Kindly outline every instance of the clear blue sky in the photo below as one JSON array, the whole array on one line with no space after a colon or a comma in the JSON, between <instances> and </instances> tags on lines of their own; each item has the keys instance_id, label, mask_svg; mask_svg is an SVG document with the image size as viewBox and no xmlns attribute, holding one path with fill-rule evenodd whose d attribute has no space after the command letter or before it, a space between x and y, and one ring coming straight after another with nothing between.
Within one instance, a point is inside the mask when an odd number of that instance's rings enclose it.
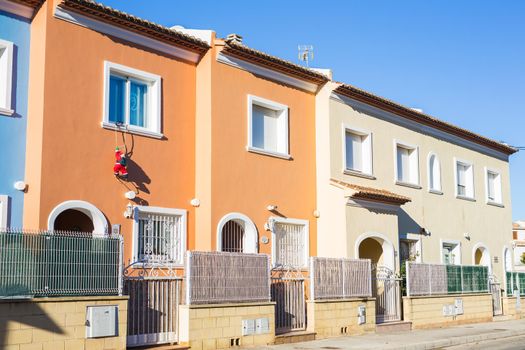
<instances>
[{"instance_id":1,"label":"clear blue sky","mask_svg":"<svg viewBox=\"0 0 525 350\"><path fill-rule=\"evenodd\" d=\"M409 106L419 108L441 119L497 140L502 140L512 145L525 146L525 1L513 0L488 1L484 0L340 1L245 1L101 0L104 4L166 26L181 25L187 28L214 29L220 38L234 32L242 35L247 45L284 58L297 62L297 44L313 44L315 52L314 66L333 69L335 80L346 82ZM525 219L525 151L511 156L511 174L513 219Z\"/></svg>"}]
</instances>

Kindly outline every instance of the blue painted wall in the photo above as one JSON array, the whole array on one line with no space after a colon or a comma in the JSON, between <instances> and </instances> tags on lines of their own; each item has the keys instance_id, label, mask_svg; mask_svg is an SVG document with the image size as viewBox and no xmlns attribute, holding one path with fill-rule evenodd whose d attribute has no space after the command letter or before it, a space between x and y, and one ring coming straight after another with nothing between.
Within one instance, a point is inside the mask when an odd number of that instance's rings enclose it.
<instances>
[{"instance_id":1,"label":"blue painted wall","mask_svg":"<svg viewBox=\"0 0 525 350\"><path fill-rule=\"evenodd\" d=\"M30 42L30 23L27 19L5 12L0 11L0 39L14 43L13 66L13 85L12 108L16 113L12 116L0 115L0 194L10 196L10 206L8 214L8 225L12 227L22 227L24 193L13 188L14 181L24 180L25 172L25 159L28 89L29 58Z\"/></svg>"}]
</instances>

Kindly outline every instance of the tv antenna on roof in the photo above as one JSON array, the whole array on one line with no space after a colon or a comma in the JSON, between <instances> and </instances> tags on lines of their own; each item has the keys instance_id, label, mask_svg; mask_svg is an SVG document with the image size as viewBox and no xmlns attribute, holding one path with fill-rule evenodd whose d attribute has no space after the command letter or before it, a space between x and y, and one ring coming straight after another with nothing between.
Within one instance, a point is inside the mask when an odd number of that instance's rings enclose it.
<instances>
[{"instance_id":1,"label":"tv antenna on roof","mask_svg":"<svg viewBox=\"0 0 525 350\"><path fill-rule=\"evenodd\" d=\"M314 49L312 45L298 45L298 57L299 61L305 62L307 68L308 66L309 68L309 62L314 59Z\"/></svg>"}]
</instances>

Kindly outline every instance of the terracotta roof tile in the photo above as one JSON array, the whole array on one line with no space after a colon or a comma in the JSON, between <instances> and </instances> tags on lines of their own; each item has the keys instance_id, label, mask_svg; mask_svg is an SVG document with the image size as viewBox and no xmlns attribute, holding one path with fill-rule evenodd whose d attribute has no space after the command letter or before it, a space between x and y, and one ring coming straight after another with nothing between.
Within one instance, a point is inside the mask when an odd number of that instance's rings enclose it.
<instances>
[{"instance_id":1,"label":"terracotta roof tile","mask_svg":"<svg viewBox=\"0 0 525 350\"><path fill-rule=\"evenodd\" d=\"M240 59L251 61L270 69L275 70L288 75L294 76L306 81L320 85L323 84L329 80L329 78L323 74L291 62L248 47L242 44L231 41L226 41L226 45L223 51L228 54L236 57Z\"/></svg>"},{"instance_id":2,"label":"terracotta roof tile","mask_svg":"<svg viewBox=\"0 0 525 350\"><path fill-rule=\"evenodd\" d=\"M378 96L356 87L348 84L343 84L334 91L351 98L390 112L414 121L423 124L442 130L446 132L488 147L504 153L508 155L512 154L518 151L518 150L505 144L485 137L443 121L424 113L415 110L385 98Z\"/></svg>"},{"instance_id":3,"label":"terracotta roof tile","mask_svg":"<svg viewBox=\"0 0 525 350\"><path fill-rule=\"evenodd\" d=\"M27 6L31 7L34 9L38 8L43 4L45 0L10 0L10 1L21 4Z\"/></svg>"},{"instance_id":4,"label":"terracotta roof tile","mask_svg":"<svg viewBox=\"0 0 525 350\"><path fill-rule=\"evenodd\" d=\"M330 182L338 185L356 191L352 194L351 198L356 199L362 199L383 202L390 204L402 205L412 201L410 198L385 190L368 187L352 184L342 181L334 179L331 179Z\"/></svg>"},{"instance_id":5,"label":"terracotta roof tile","mask_svg":"<svg viewBox=\"0 0 525 350\"><path fill-rule=\"evenodd\" d=\"M104 21L131 31L137 32L142 35L148 36L167 43L184 48L191 51L203 54L209 49L209 45L205 42L192 36L177 31L123 12L117 10L91 0L63 0L59 6L82 14L91 17Z\"/></svg>"}]
</instances>

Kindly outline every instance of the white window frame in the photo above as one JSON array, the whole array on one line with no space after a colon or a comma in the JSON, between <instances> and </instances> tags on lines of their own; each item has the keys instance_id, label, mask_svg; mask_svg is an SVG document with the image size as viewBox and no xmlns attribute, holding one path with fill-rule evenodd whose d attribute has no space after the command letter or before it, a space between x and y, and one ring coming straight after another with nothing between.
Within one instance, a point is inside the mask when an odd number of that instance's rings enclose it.
<instances>
[{"instance_id":1,"label":"white window frame","mask_svg":"<svg viewBox=\"0 0 525 350\"><path fill-rule=\"evenodd\" d=\"M0 195L0 229L3 229L8 228L9 219L9 196L5 195Z\"/></svg>"},{"instance_id":2,"label":"white window frame","mask_svg":"<svg viewBox=\"0 0 525 350\"><path fill-rule=\"evenodd\" d=\"M370 131L352 127L343 123L342 128L342 155L343 173L349 175L355 175L357 176L373 178L373 135ZM347 132L365 138L362 143L362 169L356 169L348 168L348 165L346 163L346 136Z\"/></svg>"},{"instance_id":3,"label":"white window frame","mask_svg":"<svg viewBox=\"0 0 525 350\"><path fill-rule=\"evenodd\" d=\"M108 61L104 61L104 93L103 114L102 127L113 130L116 129L136 134L160 139L164 136L161 132L162 128L161 112L162 108L161 104L162 88L162 78L157 75ZM126 123L120 127L115 123L109 121L109 111L110 101L109 97L110 87L110 77L112 74L132 78L140 81L148 85L146 116L148 127L143 127L137 126ZM125 114L128 115L129 111L128 105L130 101L126 100Z\"/></svg>"},{"instance_id":4,"label":"white window frame","mask_svg":"<svg viewBox=\"0 0 525 350\"><path fill-rule=\"evenodd\" d=\"M452 250L455 251L454 256L454 264L452 265L461 265L462 258L461 249L461 242L458 240L448 240L440 239L440 258L441 264L445 264L445 262L443 258L444 249L444 245L453 245L457 246Z\"/></svg>"},{"instance_id":5,"label":"white window frame","mask_svg":"<svg viewBox=\"0 0 525 350\"><path fill-rule=\"evenodd\" d=\"M0 50L3 50L3 52L0 56L0 70L6 78L5 81L0 81L0 115L10 116L14 114L12 107L13 70L13 57L14 45L12 42L0 39Z\"/></svg>"},{"instance_id":6,"label":"white window frame","mask_svg":"<svg viewBox=\"0 0 525 350\"><path fill-rule=\"evenodd\" d=\"M410 144L396 140L394 140L394 176L395 184L414 188L421 189L420 183L419 148L418 146ZM398 147L407 149L412 152L409 157L409 165L410 181L403 181L398 178L398 170L397 151Z\"/></svg>"},{"instance_id":7,"label":"white window frame","mask_svg":"<svg viewBox=\"0 0 525 350\"><path fill-rule=\"evenodd\" d=\"M399 236L399 240L401 243L401 240L410 241L415 242L416 246L416 249L419 254L416 258L415 262L420 263L423 261L422 257L423 253L422 249L422 245L421 234L407 233L405 234L400 234ZM399 242L399 246L400 248L400 244Z\"/></svg>"},{"instance_id":8,"label":"white window frame","mask_svg":"<svg viewBox=\"0 0 525 350\"><path fill-rule=\"evenodd\" d=\"M503 205L502 186L502 182L501 178L502 176L500 171L492 168L484 167L485 179L485 187L486 199L486 203L492 205L501 206ZM497 197L492 201L489 197L489 180L488 182L489 173L496 175L497 179L494 190Z\"/></svg>"},{"instance_id":9,"label":"white window frame","mask_svg":"<svg viewBox=\"0 0 525 350\"><path fill-rule=\"evenodd\" d=\"M427 160L427 164L428 192L436 194L443 194L442 189L441 163L439 159L439 158L435 152L430 152L428 155ZM431 174L433 174L433 170L431 167L430 160L431 162L432 157L435 157L435 161L437 161L437 165L438 169L437 168L438 176L438 184L437 188L432 187L432 184L430 180L431 178ZM436 182L435 176L434 178L434 182Z\"/></svg>"},{"instance_id":10,"label":"white window frame","mask_svg":"<svg viewBox=\"0 0 525 350\"><path fill-rule=\"evenodd\" d=\"M309 220L275 217L271 217L269 220L271 229L272 237L271 250L272 248L272 268L278 268L277 262L276 239L276 234L274 228L274 224L277 223L297 225L304 225L305 242L304 251L303 253L304 265L299 268L304 269L308 269L309 251Z\"/></svg>"},{"instance_id":11,"label":"white window frame","mask_svg":"<svg viewBox=\"0 0 525 350\"><path fill-rule=\"evenodd\" d=\"M187 210L181 209L168 208L148 206L134 206L133 239L133 259L138 259L139 255L138 249L139 247L139 232L138 213L140 212L164 215L174 215L181 216L181 241L179 255L182 259L169 265L179 267L184 265L184 255L187 248ZM151 262L147 265L162 265L162 263ZM139 262L138 266L141 266Z\"/></svg>"},{"instance_id":12,"label":"white window frame","mask_svg":"<svg viewBox=\"0 0 525 350\"><path fill-rule=\"evenodd\" d=\"M475 186L475 179L474 170L475 172L474 166L472 162L456 158L454 158L454 172L455 190L455 194L456 198L461 199L469 200L471 201L475 201L475 193L476 195ZM465 166L470 167L470 180L467 173L467 185L466 189L467 195L460 195L458 192L458 186L459 182L458 175L458 164ZM470 189L471 195L468 194L469 190L469 182L471 187Z\"/></svg>"},{"instance_id":13,"label":"white window frame","mask_svg":"<svg viewBox=\"0 0 525 350\"><path fill-rule=\"evenodd\" d=\"M247 151L276 157L286 159L290 159L291 157L289 153L289 112L288 114L289 106L266 99L252 95L248 95L247 98L247 145L246 147ZM270 109L280 113L279 118L284 118L281 122L282 126L281 125L282 130L278 130L279 133L282 133L281 137L284 137L284 148L283 152L278 151L266 150L266 149L253 146L252 123L253 125L253 106L254 104L264 108Z\"/></svg>"}]
</instances>

